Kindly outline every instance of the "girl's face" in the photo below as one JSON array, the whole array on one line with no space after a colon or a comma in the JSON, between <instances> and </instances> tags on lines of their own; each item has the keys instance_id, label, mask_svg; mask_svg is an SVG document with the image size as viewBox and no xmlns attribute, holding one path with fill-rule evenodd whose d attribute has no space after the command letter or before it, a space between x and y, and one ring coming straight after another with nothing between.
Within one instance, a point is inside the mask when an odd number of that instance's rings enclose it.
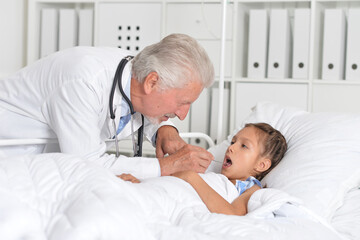
<instances>
[{"instance_id":1,"label":"girl's face","mask_svg":"<svg viewBox=\"0 0 360 240\"><path fill-rule=\"evenodd\" d=\"M246 127L239 131L233 138L231 144L228 148L225 154L224 160L221 173L226 176L229 180L233 182L236 180L246 180L250 176L255 176L257 172L257 166L262 158L261 156L262 146L262 142L260 141L260 137L261 131L254 127Z\"/></svg>"}]
</instances>

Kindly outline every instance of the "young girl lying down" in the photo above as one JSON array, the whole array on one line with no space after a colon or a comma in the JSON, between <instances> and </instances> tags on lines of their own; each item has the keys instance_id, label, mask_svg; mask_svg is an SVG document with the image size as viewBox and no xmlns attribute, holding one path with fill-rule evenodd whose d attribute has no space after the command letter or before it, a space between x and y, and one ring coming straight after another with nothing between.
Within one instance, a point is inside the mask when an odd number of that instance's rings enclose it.
<instances>
[{"instance_id":1,"label":"young girl lying down","mask_svg":"<svg viewBox=\"0 0 360 240\"><path fill-rule=\"evenodd\" d=\"M244 126L233 138L230 145L226 151L222 167L221 174L225 175L235 186L238 191L239 195L235 200L230 203L226 200L214 190L202 179L198 173L190 171L178 172L172 175L179 178L191 184L207 207L210 212L234 215L245 215L247 212L247 204L252 194L256 191L262 188L260 181L267 173L278 164L284 155L287 149L286 141L283 135L277 130L268 124L264 123L251 123ZM139 183L139 180L129 174L123 174L118 176L124 180Z\"/></svg>"}]
</instances>

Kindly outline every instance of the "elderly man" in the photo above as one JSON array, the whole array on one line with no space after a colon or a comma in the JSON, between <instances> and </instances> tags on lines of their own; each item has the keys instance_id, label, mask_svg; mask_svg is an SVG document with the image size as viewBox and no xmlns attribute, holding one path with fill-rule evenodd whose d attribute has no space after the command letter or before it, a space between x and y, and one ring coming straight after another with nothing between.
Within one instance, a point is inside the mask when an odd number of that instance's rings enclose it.
<instances>
[{"instance_id":1,"label":"elderly man","mask_svg":"<svg viewBox=\"0 0 360 240\"><path fill-rule=\"evenodd\" d=\"M176 116L182 120L186 117L192 102L196 100L204 87L208 87L213 83L214 75L213 65L202 47L191 37L181 34L171 34L158 43L146 47L133 60L125 57L132 53L124 50L111 48L78 47L65 50L48 56L21 70L11 77L0 82L0 138L58 138L60 152L79 155L111 169L115 174L130 173L139 177L166 175L183 170L193 170L197 172L204 172L214 157L204 149L186 144L179 136L177 130L172 125L158 124ZM114 154L106 154L107 147L104 140L116 138L120 140L129 137L143 125L143 135L156 146L156 158L115 156ZM37 153L45 151L39 146L9 147L0 149L0 154L9 155L33 152ZM119 64L124 59L123 63Z\"/></svg>"}]
</instances>

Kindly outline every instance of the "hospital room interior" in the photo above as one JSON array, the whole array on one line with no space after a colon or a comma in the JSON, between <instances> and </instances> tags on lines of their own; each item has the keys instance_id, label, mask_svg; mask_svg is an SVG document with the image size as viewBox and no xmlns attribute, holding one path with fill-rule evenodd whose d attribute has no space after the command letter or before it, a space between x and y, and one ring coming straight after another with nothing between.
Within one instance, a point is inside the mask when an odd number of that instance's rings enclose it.
<instances>
[{"instance_id":1,"label":"hospital room interior","mask_svg":"<svg viewBox=\"0 0 360 240\"><path fill-rule=\"evenodd\" d=\"M0 239L8 240L25 239L218 239L326 239L360 240L360 0L115 0L0 0L0 94L0 154ZM45 121L65 116L70 110L55 112L56 102L48 106L29 106L39 100L36 88L47 84L53 87L61 80L50 78L39 84L29 75L40 66L34 77L44 78L47 64L52 69L62 69L55 56L64 56L73 49L91 54L93 48L116 52L124 50L135 58L119 58L115 66L126 69L146 47L178 34L189 36L205 51L214 68L213 83L201 90L182 121L177 114L163 115L171 120L171 131L188 147L189 157L195 158L195 149L205 152L212 158L202 171L185 171L180 173L196 174L228 205L233 207L242 194L226 175L226 169L236 165L230 157L241 134L254 127L245 124L266 123L281 133L286 141L287 149L280 162L271 167L264 177L252 182L247 178L245 182L249 190L260 186L245 202L246 213L239 216L213 211L196 187L188 179L175 171L170 174L163 174L157 138L161 128L153 135L147 135L147 121L141 113L142 125L136 125L140 118L129 102L128 136L118 139L116 121L112 108L116 103L118 70L114 67L110 81L113 85L110 95L105 95L106 121L112 118L115 135L95 144L103 150L101 164L97 164L94 155L69 154L61 150L66 141L59 136L70 135L70 128L83 121L74 119L67 130ZM174 148L162 146L161 159L173 159L185 150L169 145ZM86 137L95 135L92 129L86 129L90 135L76 136L79 145L66 148L76 151L90 142ZM15 115L42 120L32 126L19 120L11 120ZM73 95L64 93L70 103L79 101L82 89L75 89ZM20 113L13 104L13 98L27 108ZM130 180L119 173L132 173L131 168L139 168ZM156 176L140 175L148 168L158 172ZM44 125L55 131L36 135ZM76 73L59 72L59 77ZM122 169L115 173L112 169L115 165ZM130 73L132 91L134 74ZM147 161L152 162L151 166L141 165ZM122 101L127 101L120 88ZM258 144L264 139L257 134ZM54 113L51 117L45 116L45 112ZM11 85L13 80L20 83Z\"/></svg>"}]
</instances>

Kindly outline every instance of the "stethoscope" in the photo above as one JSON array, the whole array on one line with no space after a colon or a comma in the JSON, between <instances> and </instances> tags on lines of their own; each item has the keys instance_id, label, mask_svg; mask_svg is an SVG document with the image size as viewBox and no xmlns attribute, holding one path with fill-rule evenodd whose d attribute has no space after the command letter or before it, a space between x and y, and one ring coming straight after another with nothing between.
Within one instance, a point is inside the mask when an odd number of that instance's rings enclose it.
<instances>
[{"instance_id":1,"label":"stethoscope","mask_svg":"<svg viewBox=\"0 0 360 240\"><path fill-rule=\"evenodd\" d=\"M133 145L134 157L138 157L142 156L143 128L144 130L144 117L141 113L142 123L141 127L138 130L138 139L137 144L134 137L133 116L135 112L133 108L133 106L130 100L126 95L123 90L122 81L122 77L123 71L126 65L133 57L134 56L125 56L120 62L117 68L114 78L110 94L109 105L110 113L110 117L112 120L115 134L116 154L117 158L119 156L119 152L118 139L116 135L117 134L117 130L115 120L115 115L113 109L113 100L116 87L116 84L118 84L120 92L122 96L125 100L129 106L131 115L131 131L132 141Z\"/></svg>"}]
</instances>

